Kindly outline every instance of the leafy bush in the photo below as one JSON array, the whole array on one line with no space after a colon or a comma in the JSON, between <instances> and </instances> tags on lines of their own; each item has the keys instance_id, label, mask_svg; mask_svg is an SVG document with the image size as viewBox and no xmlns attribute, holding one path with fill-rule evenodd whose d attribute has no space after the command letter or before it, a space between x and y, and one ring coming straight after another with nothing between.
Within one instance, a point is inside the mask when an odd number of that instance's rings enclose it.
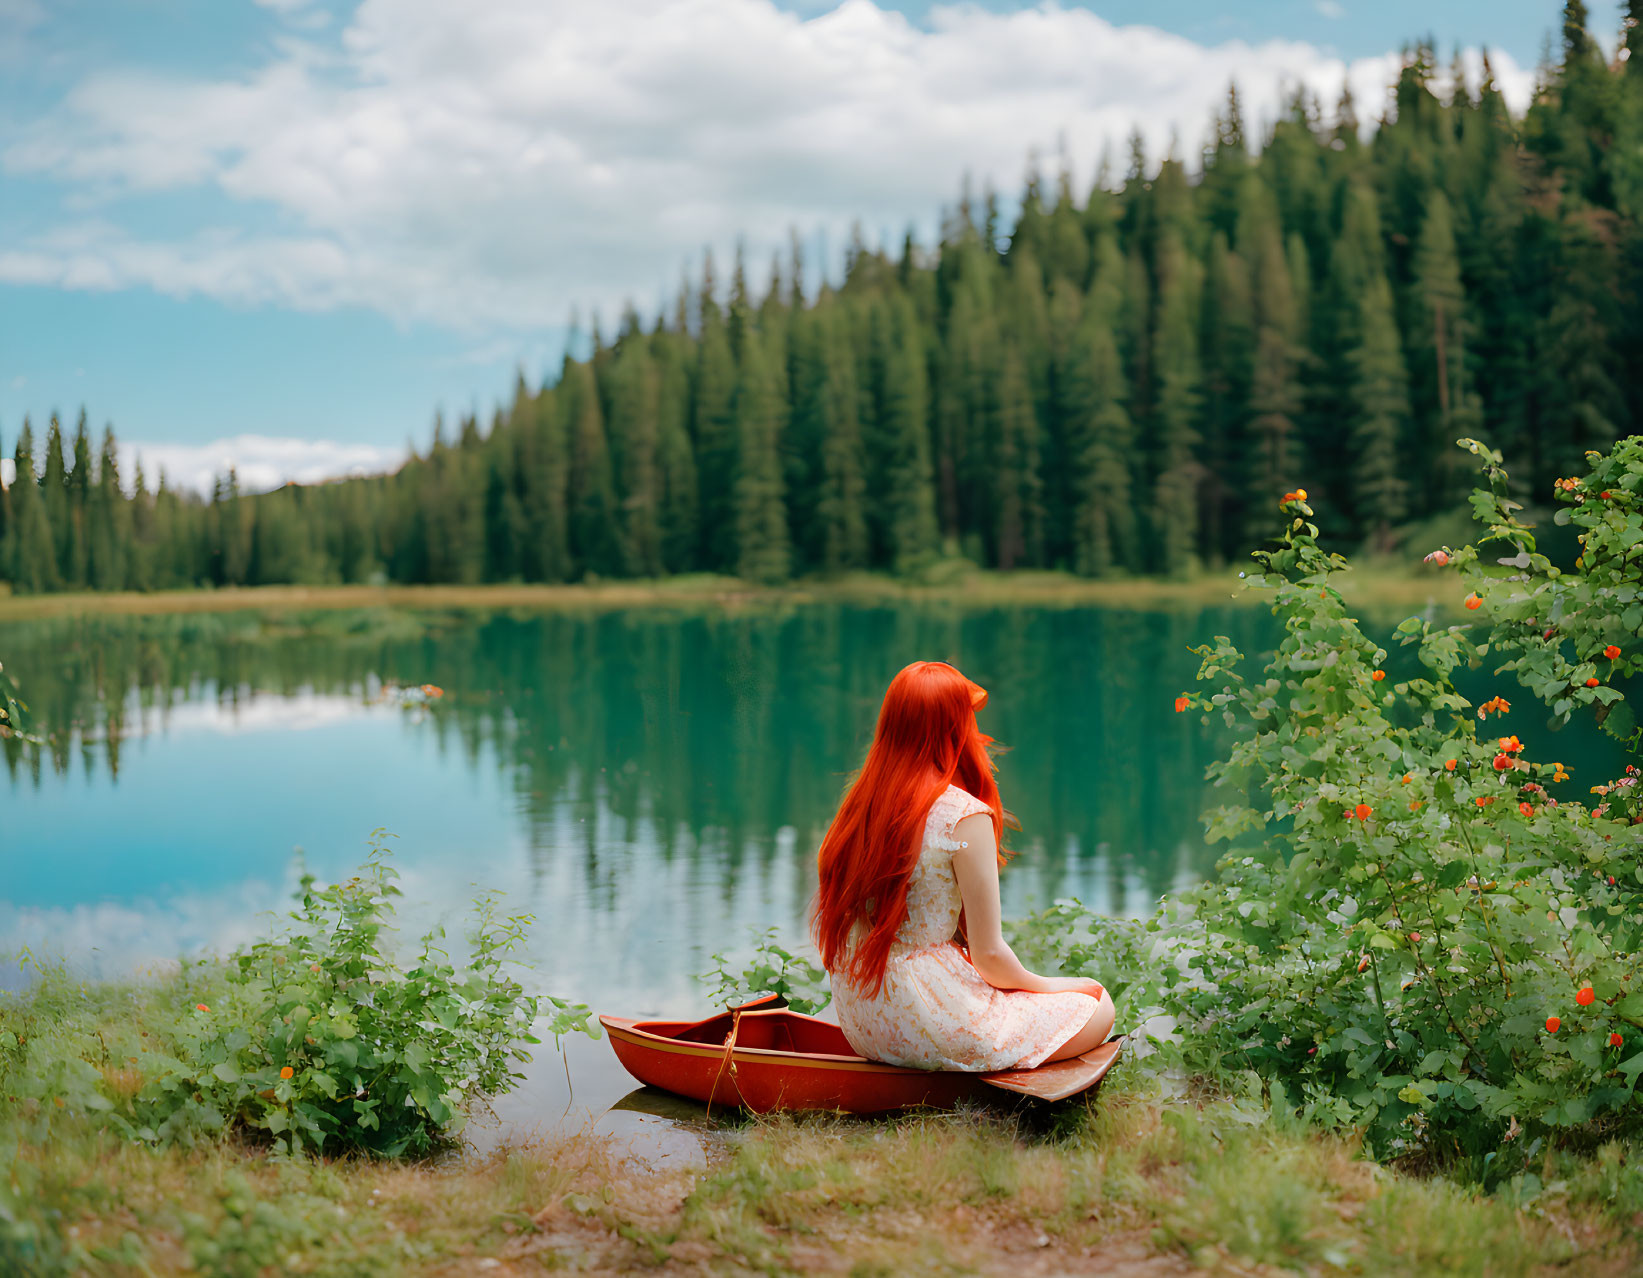
<instances>
[{"instance_id":1,"label":"leafy bush","mask_svg":"<svg viewBox=\"0 0 1643 1278\"><path fill-rule=\"evenodd\" d=\"M379 831L357 876L323 889L305 875L289 934L253 945L229 959L193 962L166 991L175 999L170 1019L149 1024L112 1049L101 1027L88 1042L53 1042L50 1026L65 1020L64 993L49 982L34 997L30 1033L12 1034L14 1059L0 1057L0 1089L16 1101L102 1115L104 1122L142 1142L185 1144L239 1127L265 1133L287 1151L356 1149L383 1156L414 1154L460 1132L473 1102L505 1091L520 1077L513 1064L528 1060L541 1002L506 971L507 956L522 940L530 916L497 917L493 894L476 901L468 964L460 971L442 948L439 928L423 937L414 962L402 969L386 947L394 897L400 894ZM549 998L549 1032L593 1032L588 1008ZM136 996L129 992L85 995L86 999Z\"/></svg>"},{"instance_id":2,"label":"leafy bush","mask_svg":"<svg viewBox=\"0 0 1643 1278\"><path fill-rule=\"evenodd\" d=\"M703 983L712 985L711 998L715 1006L730 1006L742 1003L760 994L773 993L781 995L793 1010L812 1014L823 1009L831 999L825 971L804 956L791 952L780 943L777 928L752 933L755 944L751 958L740 968L735 967L724 952L713 954L714 969L697 976Z\"/></svg>"},{"instance_id":3,"label":"leafy bush","mask_svg":"<svg viewBox=\"0 0 1643 1278\"><path fill-rule=\"evenodd\" d=\"M1210 770L1229 801L1205 816L1210 839L1234 841L1215 881L1180 894L1144 923L1097 921L1075 902L1063 902L1014 931L1025 956L1107 981L1156 1062L1226 1079L1248 1075L1275 1101L1327 1126L1361 1129L1377 1156L1420 1154L1494 1179L1534 1157L1547 1139L1580 1128L1601 1134L1636 1122L1635 1086L1643 1069L1643 987L1631 985L1643 926L1635 767L1605 787L1595 809L1571 797L1561 763L1545 758L1526 721L1499 695L1475 707L1455 689L1453 673L1495 655L1562 718L1584 703L1606 708L1613 726L1622 695L1596 676L1593 650L1637 642L1636 500L1643 460L1633 440L1596 464L1577 491L1607 495L1576 506L1589 538L1577 574L1558 574L1514 518L1497 456L1468 443L1487 463L1491 486L1474 501L1491 537L1512 543L1508 576L1483 568L1474 548L1445 553L1472 587L1467 609L1490 607L1496 628L1487 642L1413 618L1398 626L1398 642L1413 656L1388 672L1389 653L1364 634L1333 586L1346 561L1321 551L1304 493L1285 498L1286 530L1248 585L1270 592L1285 635L1261 677L1245 678L1243 656L1223 637L1199 649L1201 691L1180 696L1176 709L1218 715L1238 734L1229 756ZM1526 642L1530 615L1552 634ZM1637 658L1604 656L1606 674Z\"/></svg>"}]
</instances>

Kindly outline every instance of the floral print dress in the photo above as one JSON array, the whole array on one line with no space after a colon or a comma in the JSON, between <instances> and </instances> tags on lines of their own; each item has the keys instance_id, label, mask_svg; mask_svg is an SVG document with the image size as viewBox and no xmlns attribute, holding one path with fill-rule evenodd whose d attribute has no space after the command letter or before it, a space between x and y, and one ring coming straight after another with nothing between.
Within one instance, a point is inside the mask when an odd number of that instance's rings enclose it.
<instances>
[{"instance_id":1,"label":"floral print dress","mask_svg":"<svg viewBox=\"0 0 1643 1278\"><path fill-rule=\"evenodd\" d=\"M1099 1005L1093 996L1074 992L1046 993L1001 990L985 982L955 940L963 902L950 858L961 845L952 832L962 818L991 810L975 797L952 785L930 807L920 855L909 884L906 917L893 943L880 994L869 998L840 974L833 979L833 1000L841 1029L855 1050L865 1057L890 1064L931 1069L983 1072L1036 1067L1084 1027Z\"/></svg>"}]
</instances>

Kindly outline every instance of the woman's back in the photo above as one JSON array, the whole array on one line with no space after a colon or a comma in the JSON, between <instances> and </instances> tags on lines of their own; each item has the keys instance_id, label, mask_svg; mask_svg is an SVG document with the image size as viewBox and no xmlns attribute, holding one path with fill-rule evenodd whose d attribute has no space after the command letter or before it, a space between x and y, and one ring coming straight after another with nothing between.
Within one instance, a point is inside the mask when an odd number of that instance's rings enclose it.
<instances>
[{"instance_id":1,"label":"woman's back","mask_svg":"<svg viewBox=\"0 0 1643 1278\"><path fill-rule=\"evenodd\" d=\"M955 939L964 902L951 857L968 844L953 833L965 817L992 811L987 804L951 784L932 804L925 824L921 850L908 881L905 921L898 928L879 992L873 996L853 985L841 972L833 972L834 1004L845 1036L862 1056L894 1064L936 1069L989 1071L1037 1066L1080 1031L1090 1019L1097 1000L1084 993L1033 993L995 988L979 975ZM857 940L866 928L858 922L851 939Z\"/></svg>"}]
</instances>

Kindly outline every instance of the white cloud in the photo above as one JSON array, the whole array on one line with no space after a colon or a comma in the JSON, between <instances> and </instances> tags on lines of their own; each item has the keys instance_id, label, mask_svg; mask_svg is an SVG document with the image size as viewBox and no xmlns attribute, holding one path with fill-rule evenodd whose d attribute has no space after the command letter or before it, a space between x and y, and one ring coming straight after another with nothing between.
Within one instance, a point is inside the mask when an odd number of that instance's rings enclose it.
<instances>
[{"instance_id":1,"label":"white cloud","mask_svg":"<svg viewBox=\"0 0 1643 1278\"><path fill-rule=\"evenodd\" d=\"M1337 0L1316 0L1314 7L1319 14L1330 19L1342 19L1347 15L1344 5Z\"/></svg>"},{"instance_id":2,"label":"white cloud","mask_svg":"<svg viewBox=\"0 0 1643 1278\"><path fill-rule=\"evenodd\" d=\"M15 482L16 469L14 460L10 458L0 458L0 486L8 487Z\"/></svg>"},{"instance_id":3,"label":"white cloud","mask_svg":"<svg viewBox=\"0 0 1643 1278\"><path fill-rule=\"evenodd\" d=\"M274 437L246 434L197 445L120 441L122 476L129 482L140 459L148 486L153 487L163 470L168 485L209 494L215 478L234 468L242 491L266 491L290 481L309 483L343 475L380 473L396 468L405 458L405 449L335 441Z\"/></svg>"},{"instance_id":4,"label":"white cloud","mask_svg":"<svg viewBox=\"0 0 1643 1278\"><path fill-rule=\"evenodd\" d=\"M625 298L648 308L705 244L724 249L744 231L756 279L791 227L824 231L836 250L858 217L872 240L917 221L928 229L965 172L1016 190L1029 146L1048 154L1063 137L1085 183L1097 154L1139 126L1156 157L1177 133L1189 150L1235 78L1255 119L1275 117L1286 87L1303 82L1332 102L1347 78L1367 119L1385 102L1397 55L1344 62L1300 41L1203 45L1144 26L1117 27L1086 10L1046 6L1000 15L967 4L933 9L927 30L868 0L849 0L812 18L779 11L770 0L630 0L618 5L559 0L364 0L332 43L283 38L267 65L241 78L206 80L120 72L86 78L52 114L21 131L2 159L8 171L52 177L105 214L19 236L0 255L0 280L80 289L150 288L171 294L315 309L355 306L487 331L558 324L574 304L600 307L608 324ZM117 221L126 194L202 189L255 212L242 226L200 225L166 239L133 233ZM1531 78L1502 54L1495 65L1510 100L1522 106Z\"/></svg>"}]
</instances>

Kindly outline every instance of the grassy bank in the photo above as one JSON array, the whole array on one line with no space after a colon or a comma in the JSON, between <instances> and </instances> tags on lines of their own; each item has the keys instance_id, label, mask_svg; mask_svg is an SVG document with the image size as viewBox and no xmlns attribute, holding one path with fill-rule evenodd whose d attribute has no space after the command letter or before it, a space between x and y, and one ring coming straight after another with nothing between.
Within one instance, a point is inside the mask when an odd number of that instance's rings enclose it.
<instances>
[{"instance_id":1,"label":"grassy bank","mask_svg":"<svg viewBox=\"0 0 1643 1278\"><path fill-rule=\"evenodd\" d=\"M702 1128L706 1167L652 1167L606 1136L591 1131L473 1158L453 1151L422 1161L277 1156L242 1136L194 1132L193 1143L145 1144L116 1136L83 1090L64 1103L51 1078L96 1071L98 1104L120 1112L142 1086L146 1046L205 989L197 975L134 987L98 986L0 1002L0 1272L11 1274L441 1274L644 1269L667 1273L1057 1273L1095 1269L1133 1276L1207 1271L1490 1274L1638 1272L1643 1185L1635 1148L1614 1143L1582 1156L1555 1155L1493 1197L1366 1162L1349 1143L1292 1128L1252 1102L1205 1095L1163 1100L1120 1071L1093 1106L909 1116L880 1120L770 1118Z\"/></svg>"},{"instance_id":2,"label":"grassy bank","mask_svg":"<svg viewBox=\"0 0 1643 1278\"><path fill-rule=\"evenodd\" d=\"M1066 1110L1050 1135L1007 1115L980 1112L878 1120L762 1120L710 1134L706 1169L654 1169L595 1132L439 1164L275 1159L235 1142L157 1151L118 1141L62 1114L36 1138L6 1134L8 1176L28 1189L0 1221L0 1267L9 1273L420 1274L646 1269L663 1272L1054 1273L1089 1270L1144 1275L1207 1271L1519 1275L1561 1270L1590 1275L1637 1273L1643 1257L1631 1219L1643 1202L1643 1182L1619 1147L1577 1166L1547 1168L1554 1183L1525 1205L1375 1168L1342 1142L1287 1131L1226 1101L1165 1104L1128 1094L1115 1083L1092 1112Z\"/></svg>"},{"instance_id":3,"label":"grassy bank","mask_svg":"<svg viewBox=\"0 0 1643 1278\"><path fill-rule=\"evenodd\" d=\"M1000 573L967 568L935 573L918 582L872 574L803 580L776 587L763 587L731 577L696 575L645 581L617 581L555 585L526 584L407 586L276 586L184 591L0 595L0 622L84 614L125 615L261 610L278 611L386 608L439 609L597 610L645 607L740 607L821 602L872 604L913 603L956 603L968 606L1101 606L1152 609L1191 608L1253 602L1239 591L1235 569L1179 581L1156 579L1094 581L1063 573L1028 571ZM1373 567L1354 573L1342 583L1347 598L1370 607L1419 609L1431 604L1453 604L1453 580L1400 566Z\"/></svg>"}]
</instances>

